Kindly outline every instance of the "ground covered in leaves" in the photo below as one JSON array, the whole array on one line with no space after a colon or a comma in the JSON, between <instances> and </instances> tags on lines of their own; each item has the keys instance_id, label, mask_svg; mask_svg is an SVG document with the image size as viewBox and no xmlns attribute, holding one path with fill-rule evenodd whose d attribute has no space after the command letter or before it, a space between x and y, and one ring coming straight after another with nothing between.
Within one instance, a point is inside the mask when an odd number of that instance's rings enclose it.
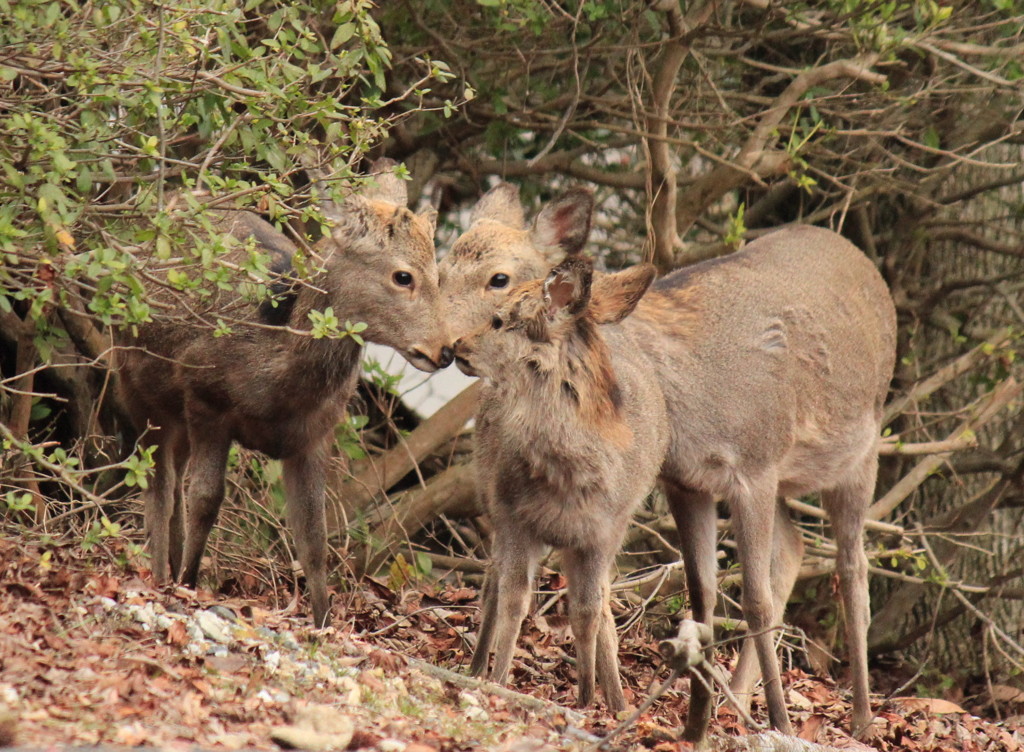
<instances>
[{"instance_id":1,"label":"ground covered in leaves","mask_svg":"<svg viewBox=\"0 0 1024 752\"><path fill-rule=\"evenodd\" d=\"M281 610L273 599L240 599L180 588L154 588L147 572L128 563L115 542L86 554L79 543L31 542L8 532L0 536L0 746L73 744L222 749L363 749L396 752L475 750L597 749L599 740L622 722L597 709L581 713L571 709L574 693L571 644L565 619L556 615L533 618L526 627L514 671L513 692L497 692L463 676L476 623L476 591L455 581L397 588L369 579L337 598L333 628L313 631L299 599ZM978 718L947 701L903 697L883 704L872 745L877 750L1016 750L1024 748L1020 723ZM802 739L847 749L866 749L843 734L849 711L846 694L829 682L791 670L785 677L792 719ZM681 682L614 740L613 748L665 751L690 748L674 736L686 710L686 683ZM643 701L652 678L663 679L654 643L638 629L623 635L622 667L628 698L635 706ZM717 749L739 742L748 732L725 705L712 725Z\"/></svg>"}]
</instances>

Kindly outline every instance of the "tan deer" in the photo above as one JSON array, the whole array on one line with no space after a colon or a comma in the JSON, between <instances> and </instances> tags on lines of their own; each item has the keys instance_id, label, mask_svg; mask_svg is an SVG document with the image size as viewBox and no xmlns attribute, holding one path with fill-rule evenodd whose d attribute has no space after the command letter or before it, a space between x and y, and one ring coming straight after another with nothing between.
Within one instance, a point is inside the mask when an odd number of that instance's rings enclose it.
<instances>
[{"instance_id":1,"label":"tan deer","mask_svg":"<svg viewBox=\"0 0 1024 752\"><path fill-rule=\"evenodd\" d=\"M765 677L770 723L787 734L790 730L771 630L778 623L797 574L803 544L778 499L819 491L834 528L854 690L853 728L860 732L870 724L866 640L869 613L866 560L862 542L864 513L874 493L881 412L895 360L895 310L884 281L869 260L842 236L816 227L791 227L767 235L730 256L679 270L654 283L632 314L618 325L631 339L636 358L652 363L667 410L670 440L660 468L660 480L677 523L694 618L710 625L715 599L716 498L728 502L744 575L742 605L752 636L741 655L733 684L748 695L759 670ZM462 335L492 314L496 291L481 284L515 267L520 275L534 274L547 263L553 246L527 248L531 235L509 204L518 202L513 189L498 187L485 197L469 228L442 263L442 292L453 312L452 335ZM563 207L556 237L586 238L591 201L577 199L579 212ZM691 699L686 737L703 740L712 698L697 685ZM487 655L473 658L475 671L485 671Z\"/></svg>"},{"instance_id":2,"label":"tan deer","mask_svg":"<svg viewBox=\"0 0 1024 752\"><path fill-rule=\"evenodd\" d=\"M334 430L355 387L362 347L351 338L312 338L309 312L331 307L339 321L366 322L362 337L397 349L416 367L429 372L449 365L453 357L441 312L433 241L435 212L415 214L406 207L406 189L387 160L376 163L376 185L340 205L324 204L322 208L334 227L313 249L323 268L305 283L298 283L273 306L267 300L260 307L225 292L198 311L177 302L173 319L141 326L136 336L122 334L119 361L121 395L139 429L150 429L144 440L157 445L155 474L145 498L145 516L154 578L162 583L177 575L186 584L195 585L203 552L223 499L227 457L232 441L283 461L287 516L307 582L316 626L329 623L326 562L325 475ZM254 213L226 210L215 224L240 240L253 240L271 255L282 284L296 245ZM234 335L215 338L209 321L229 314L254 325L239 324ZM241 243L227 254L227 261L243 261L248 251ZM187 495L181 491L186 466L191 474ZM165 289L156 293L161 300L178 300Z\"/></svg>"},{"instance_id":3,"label":"tan deer","mask_svg":"<svg viewBox=\"0 0 1024 752\"><path fill-rule=\"evenodd\" d=\"M573 255L553 269L545 281L528 282L514 289L488 325L456 342L456 357L461 371L484 378L477 421L475 455L479 486L495 531L492 568L484 601L484 615L472 668L475 674L485 673L491 649L497 653L489 676L498 683L506 680L518 631L526 614L535 568L546 544L562 549L568 588L569 619L576 642L580 705L591 703L597 676L610 709L617 711L626 707L618 672L618 639L609 603L609 571L620 548L632 512L654 486L668 439L665 406L655 374L655 363L637 352L623 327L607 326L628 316L655 275L653 265L637 267L606 277L600 293L591 291L592 266L587 258Z\"/></svg>"}]
</instances>

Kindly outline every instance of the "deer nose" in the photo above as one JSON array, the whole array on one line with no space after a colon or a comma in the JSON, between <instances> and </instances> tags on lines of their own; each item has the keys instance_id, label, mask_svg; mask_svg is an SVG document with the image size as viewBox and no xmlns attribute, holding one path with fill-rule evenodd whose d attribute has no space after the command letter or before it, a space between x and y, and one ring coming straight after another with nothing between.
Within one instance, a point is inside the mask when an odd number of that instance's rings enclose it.
<instances>
[{"instance_id":1,"label":"deer nose","mask_svg":"<svg viewBox=\"0 0 1024 752\"><path fill-rule=\"evenodd\" d=\"M453 349L458 350L463 341L463 340L460 336L453 344Z\"/></svg>"},{"instance_id":2,"label":"deer nose","mask_svg":"<svg viewBox=\"0 0 1024 752\"><path fill-rule=\"evenodd\" d=\"M443 369L448 367L454 361L455 355L453 349L445 345L441 350L440 359L438 365Z\"/></svg>"}]
</instances>

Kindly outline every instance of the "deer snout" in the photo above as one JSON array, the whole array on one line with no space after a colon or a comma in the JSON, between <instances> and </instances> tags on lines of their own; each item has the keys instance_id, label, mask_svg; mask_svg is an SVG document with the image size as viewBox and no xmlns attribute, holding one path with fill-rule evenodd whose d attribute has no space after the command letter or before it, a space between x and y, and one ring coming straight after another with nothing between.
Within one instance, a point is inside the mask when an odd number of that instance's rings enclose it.
<instances>
[{"instance_id":1,"label":"deer snout","mask_svg":"<svg viewBox=\"0 0 1024 752\"><path fill-rule=\"evenodd\" d=\"M451 347L444 345L431 356L422 346L414 346L403 354L410 363L420 370L427 372L433 372L448 367L455 359L455 355Z\"/></svg>"}]
</instances>

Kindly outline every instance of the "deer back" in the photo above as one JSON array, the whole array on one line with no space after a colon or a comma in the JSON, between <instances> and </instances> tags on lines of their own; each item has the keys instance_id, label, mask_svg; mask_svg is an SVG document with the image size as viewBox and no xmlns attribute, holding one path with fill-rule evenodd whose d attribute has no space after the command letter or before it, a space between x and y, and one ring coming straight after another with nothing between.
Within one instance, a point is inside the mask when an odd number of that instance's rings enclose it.
<instances>
[{"instance_id":1,"label":"deer back","mask_svg":"<svg viewBox=\"0 0 1024 752\"><path fill-rule=\"evenodd\" d=\"M658 377L676 428L667 463L668 474L716 491L770 469L779 473L781 494L804 493L822 488L826 478L838 478L852 462L875 450L881 412L894 365L896 324L894 305L879 272L863 253L836 233L816 227L792 227L765 236L732 255L679 270L657 281L626 323L637 347L657 363Z\"/></svg>"}]
</instances>

